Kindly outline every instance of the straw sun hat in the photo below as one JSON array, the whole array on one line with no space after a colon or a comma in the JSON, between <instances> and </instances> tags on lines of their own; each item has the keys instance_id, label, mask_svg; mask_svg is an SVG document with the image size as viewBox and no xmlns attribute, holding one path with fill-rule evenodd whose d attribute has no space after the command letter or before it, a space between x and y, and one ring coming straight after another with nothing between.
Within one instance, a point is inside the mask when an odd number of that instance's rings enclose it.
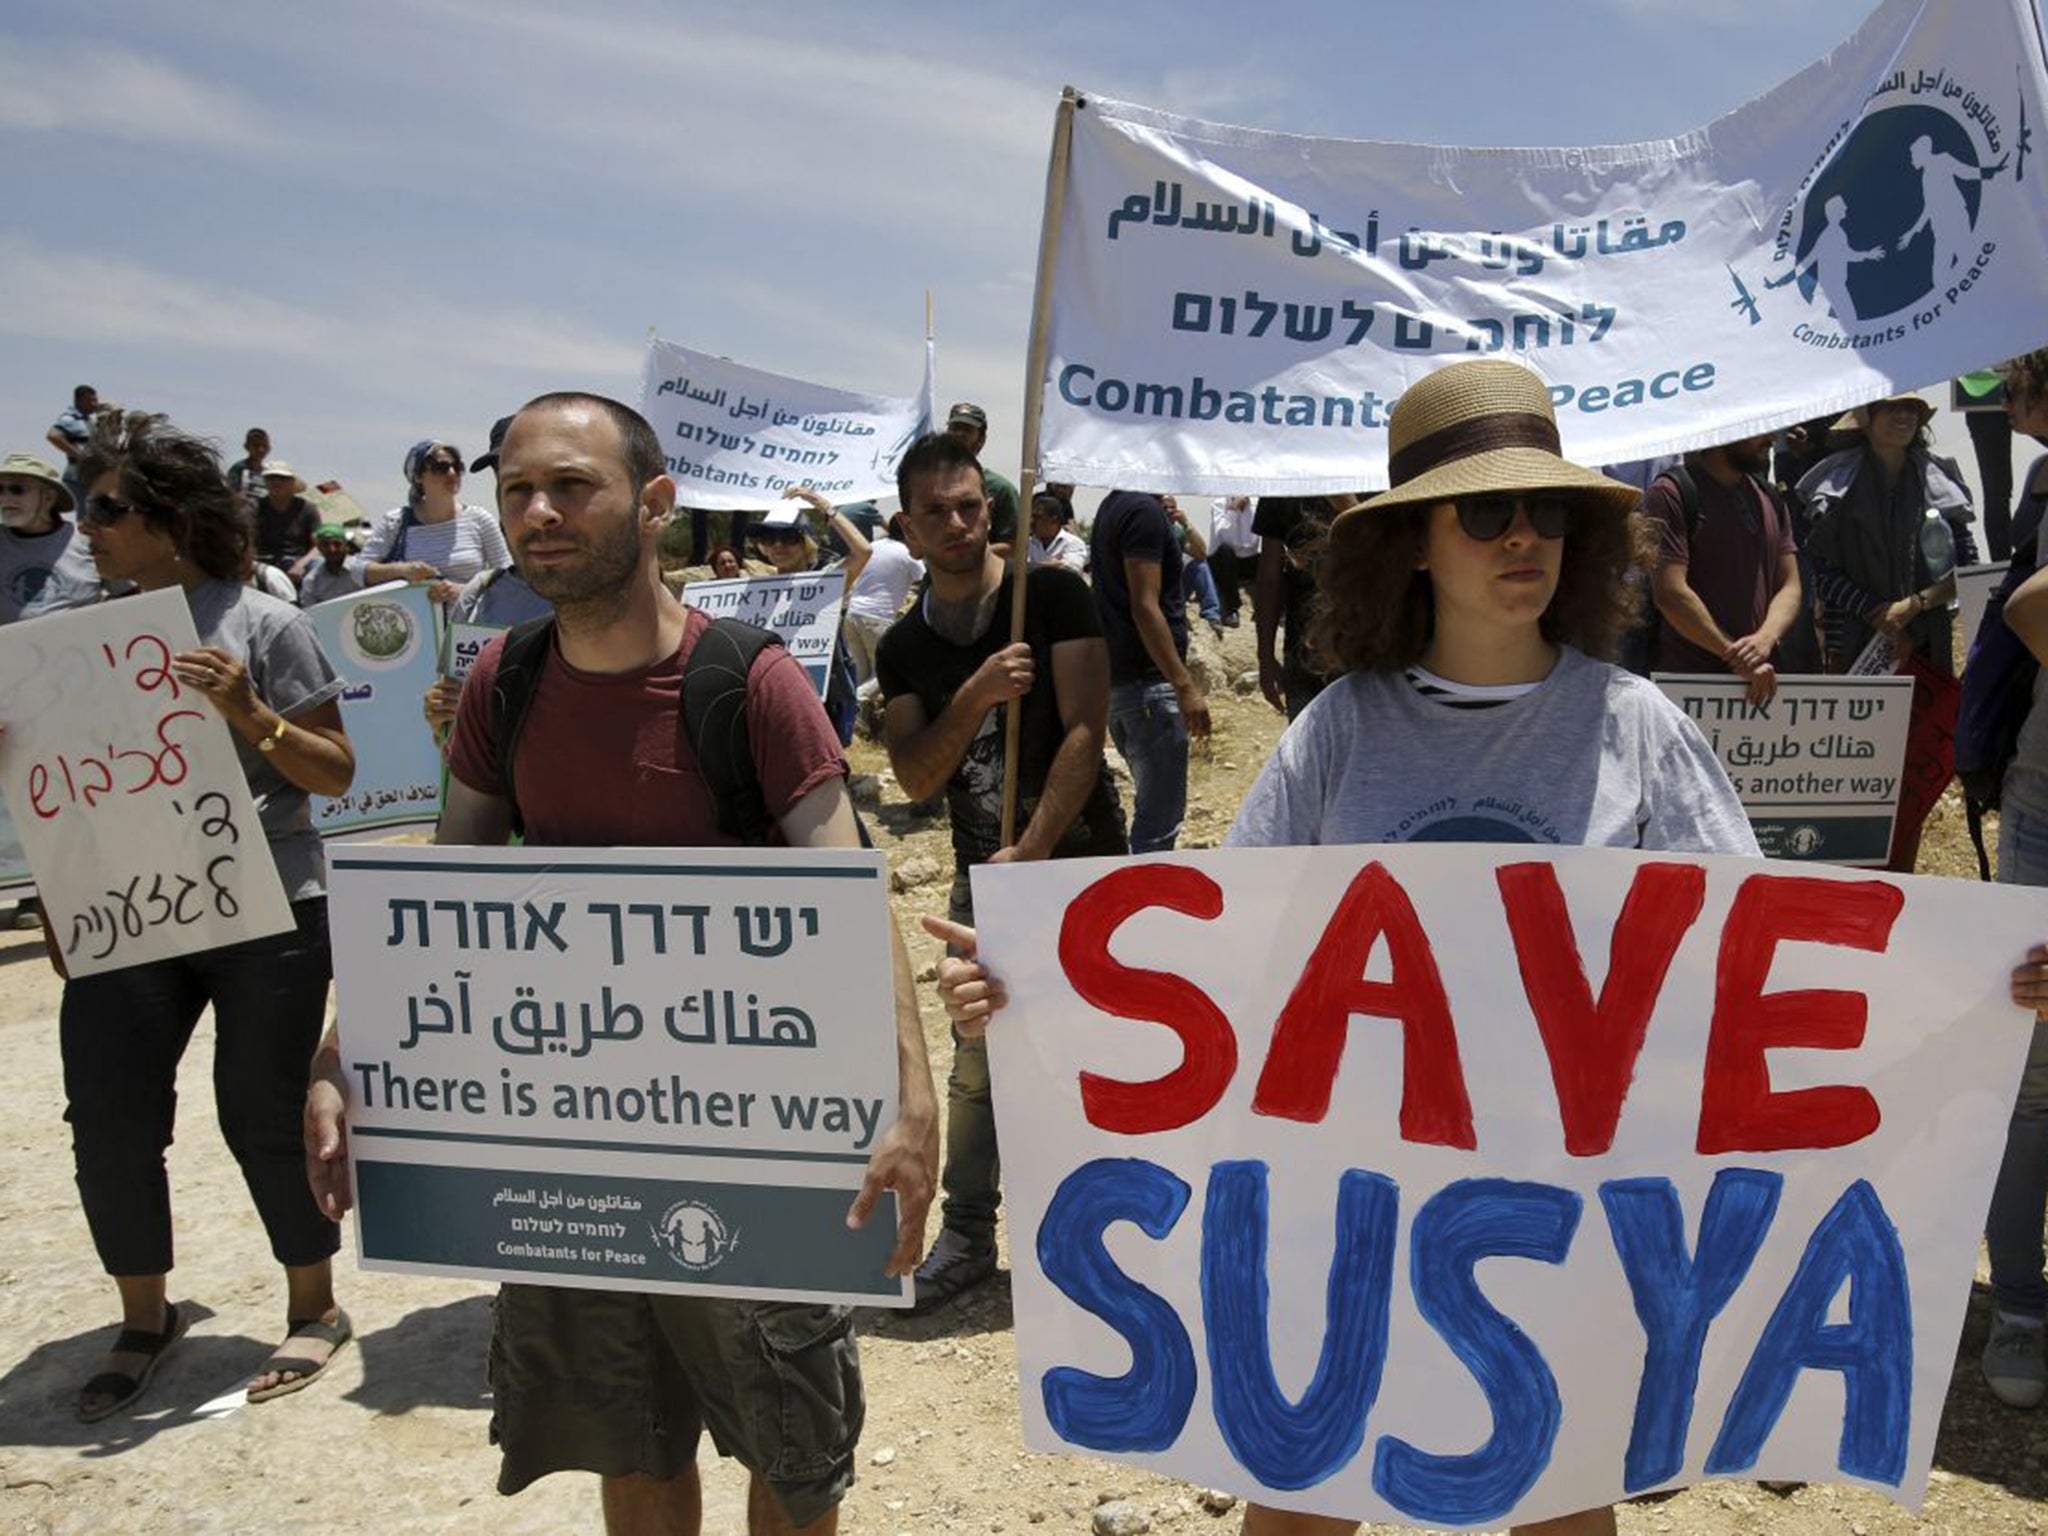
<instances>
[{"instance_id":1,"label":"straw sun hat","mask_svg":"<svg viewBox=\"0 0 2048 1536\"><path fill-rule=\"evenodd\" d=\"M1332 531L1362 514L1418 504L1428 505L1474 495L1544 491L1561 492L1620 514L1633 510L1642 497L1637 489L1564 460L1549 390L1531 370L1503 360L1482 359L1453 363L1426 376L1406 390L1392 409L1389 431L1390 490L1341 511Z\"/></svg>"}]
</instances>

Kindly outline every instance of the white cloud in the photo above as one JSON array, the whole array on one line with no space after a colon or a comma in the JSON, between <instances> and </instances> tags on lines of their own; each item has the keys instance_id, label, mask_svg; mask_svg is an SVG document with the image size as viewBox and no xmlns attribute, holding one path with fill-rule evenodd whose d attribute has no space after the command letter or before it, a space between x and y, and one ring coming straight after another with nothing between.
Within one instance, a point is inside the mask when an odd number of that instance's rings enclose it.
<instances>
[{"instance_id":1,"label":"white cloud","mask_svg":"<svg viewBox=\"0 0 2048 1536\"><path fill-rule=\"evenodd\" d=\"M279 131L234 93L193 77L163 62L99 43L80 41L45 42L0 35L0 129L94 135L156 146L174 145L232 150L269 149L279 144Z\"/></svg>"}]
</instances>

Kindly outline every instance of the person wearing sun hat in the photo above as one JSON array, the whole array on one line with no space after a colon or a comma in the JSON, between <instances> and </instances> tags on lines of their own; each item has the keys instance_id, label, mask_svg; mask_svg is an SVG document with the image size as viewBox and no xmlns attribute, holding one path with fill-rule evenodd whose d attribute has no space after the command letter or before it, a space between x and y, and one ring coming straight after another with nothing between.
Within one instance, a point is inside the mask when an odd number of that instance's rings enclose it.
<instances>
[{"instance_id":1,"label":"person wearing sun hat","mask_svg":"<svg viewBox=\"0 0 2048 1536\"><path fill-rule=\"evenodd\" d=\"M1653 685L1602 660L1635 617L1628 574L1648 557L1634 489L1563 459L1548 390L1530 370L1502 360L1455 362L1415 382L1395 406L1389 427L1391 490L1337 511L1316 577L1325 603L1312 638L1332 679L1290 725L1247 796L1225 843L1240 847L1431 841L1542 843L1758 856L1758 847L1735 793L1699 729ZM939 962L940 996L964 1036L980 1034L1002 993L972 955L973 930L927 919L926 928L968 954ZM1248 1504L1245 1536L1337 1536L1356 1523ZM1613 1536L1614 1514L1605 1508L1517 1529L1552 1536Z\"/></svg>"},{"instance_id":2,"label":"person wearing sun hat","mask_svg":"<svg viewBox=\"0 0 2048 1536\"><path fill-rule=\"evenodd\" d=\"M283 459L272 459L262 468L260 492L253 505L253 522L257 560L288 571L311 554L320 522L319 511L303 496L307 484Z\"/></svg>"},{"instance_id":3,"label":"person wearing sun hat","mask_svg":"<svg viewBox=\"0 0 2048 1536\"><path fill-rule=\"evenodd\" d=\"M56 469L32 455L15 452L0 462L0 625L94 602L101 595L101 585L88 551L65 515L75 510L72 493Z\"/></svg>"}]
</instances>

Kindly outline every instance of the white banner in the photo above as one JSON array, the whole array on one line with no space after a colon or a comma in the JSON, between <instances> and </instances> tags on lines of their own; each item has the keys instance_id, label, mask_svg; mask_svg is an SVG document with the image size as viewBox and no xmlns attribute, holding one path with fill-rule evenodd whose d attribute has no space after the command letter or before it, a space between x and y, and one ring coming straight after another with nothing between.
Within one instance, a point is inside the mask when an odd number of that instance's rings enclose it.
<instances>
[{"instance_id":1,"label":"white banner","mask_svg":"<svg viewBox=\"0 0 2048 1536\"><path fill-rule=\"evenodd\" d=\"M1593 465L1703 448L1918 387L2048 342L2048 205L2026 131L2048 120L2048 76L2029 0L1888 0L1845 45L1779 87L1704 128L1672 139L1605 147L1493 149L1316 139L1201 122L1090 95L1075 113L1052 292L1041 462L1048 479L1178 493L1326 493L1386 485L1386 413L1409 382L1454 359L1509 354L1549 382L1568 457Z\"/></svg>"},{"instance_id":2,"label":"white banner","mask_svg":"<svg viewBox=\"0 0 2048 1536\"><path fill-rule=\"evenodd\" d=\"M2048 928L2048 893L2025 888L1635 852L1409 845L1215 852L1143 861L1073 860L974 869L984 956L1010 997L989 1038L1012 1241L1017 1356L1027 1445L1105 1455L1273 1505L1370 1521L1496 1530L1714 1476L1860 1483L1914 1506L1921 1500L2032 1018L2008 1001L2008 970Z\"/></svg>"},{"instance_id":3,"label":"white banner","mask_svg":"<svg viewBox=\"0 0 2048 1536\"><path fill-rule=\"evenodd\" d=\"M1728 675L1658 673L1652 681L1700 726L1736 789L1765 857L1881 868L1887 862L1903 773L1914 687L1912 677L1895 675L1856 678L1784 676L1771 702L1751 704L1744 681Z\"/></svg>"},{"instance_id":4,"label":"white banner","mask_svg":"<svg viewBox=\"0 0 2048 1536\"><path fill-rule=\"evenodd\" d=\"M330 922L338 955L337 996L363 1267L591 1287L909 1306L910 1282L883 1274L896 1239L893 1200L884 1200L859 1232L843 1220L877 1142L896 1118L897 1074L885 858L852 850L543 850L361 846L330 849Z\"/></svg>"},{"instance_id":5,"label":"white banner","mask_svg":"<svg viewBox=\"0 0 2048 1536\"><path fill-rule=\"evenodd\" d=\"M843 574L835 569L811 573L690 582L684 590L686 602L714 617L734 618L774 632L812 680L822 700L827 692L846 586Z\"/></svg>"},{"instance_id":6,"label":"white banner","mask_svg":"<svg viewBox=\"0 0 2048 1536\"><path fill-rule=\"evenodd\" d=\"M164 590L9 625L0 655L0 721L8 728L0 754L0 782L46 915L71 975L83 976L283 932L294 924L235 746L219 713L172 674L170 660L200 644L182 590Z\"/></svg>"},{"instance_id":7,"label":"white banner","mask_svg":"<svg viewBox=\"0 0 2048 1536\"><path fill-rule=\"evenodd\" d=\"M339 797L313 797L314 824L326 838L385 827L434 822L440 807L443 766L438 746L422 715L423 696L438 677L440 612L431 601L427 585L392 582L322 603L307 611L329 659L345 683L340 707L355 755L355 773L349 790Z\"/></svg>"},{"instance_id":8,"label":"white banner","mask_svg":"<svg viewBox=\"0 0 2048 1536\"><path fill-rule=\"evenodd\" d=\"M788 488L811 486L836 504L895 495L894 466L911 443L932 428L933 347L927 339L924 384L915 396L895 397L854 393L758 370L658 340L651 340L642 374L641 413L655 428L682 506L791 512L797 505L783 497Z\"/></svg>"},{"instance_id":9,"label":"white banner","mask_svg":"<svg viewBox=\"0 0 2048 1536\"><path fill-rule=\"evenodd\" d=\"M459 683L464 682L477 657L490 640L503 633L508 626L501 626L470 623L453 623L448 626L443 638L442 676Z\"/></svg>"}]
</instances>

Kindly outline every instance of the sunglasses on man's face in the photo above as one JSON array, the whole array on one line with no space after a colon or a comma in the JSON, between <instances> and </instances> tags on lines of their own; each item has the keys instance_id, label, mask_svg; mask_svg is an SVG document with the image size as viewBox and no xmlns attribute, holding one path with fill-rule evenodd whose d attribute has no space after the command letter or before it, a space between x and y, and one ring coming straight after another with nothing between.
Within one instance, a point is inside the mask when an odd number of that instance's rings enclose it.
<instances>
[{"instance_id":1,"label":"sunglasses on man's face","mask_svg":"<svg viewBox=\"0 0 2048 1536\"><path fill-rule=\"evenodd\" d=\"M1574 521L1574 506L1570 499L1557 495L1514 496L1510 495L1482 495L1455 499L1453 504L1460 527L1468 537L1483 542L1498 540L1506 534L1514 524L1517 507L1522 509L1536 534L1545 539L1561 539L1570 534Z\"/></svg>"}]
</instances>

